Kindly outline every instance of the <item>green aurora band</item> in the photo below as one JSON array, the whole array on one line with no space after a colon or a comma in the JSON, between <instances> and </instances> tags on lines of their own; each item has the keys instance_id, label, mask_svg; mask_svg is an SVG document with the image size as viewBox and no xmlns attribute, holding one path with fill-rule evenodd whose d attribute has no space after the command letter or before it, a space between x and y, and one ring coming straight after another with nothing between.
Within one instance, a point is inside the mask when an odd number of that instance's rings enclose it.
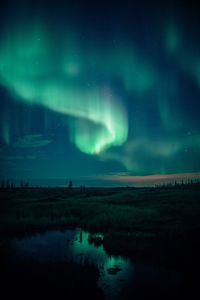
<instances>
[{"instance_id":1,"label":"green aurora band","mask_svg":"<svg viewBox=\"0 0 200 300\"><path fill-rule=\"evenodd\" d=\"M88 154L97 154L113 146L118 146L122 144L126 141L128 133L128 125L126 112L120 100L107 83L99 84L94 80L88 84L87 67L90 63L91 58L83 52L81 57L79 53L79 46L73 37L66 37L66 45L55 47L55 40L40 26L32 26L32 28L11 30L4 35L0 43L0 81L13 95L17 96L17 101L22 101L32 104L40 105L59 113L74 117L69 119L71 139L80 150ZM84 81L82 78L85 73Z\"/></svg>"}]
</instances>

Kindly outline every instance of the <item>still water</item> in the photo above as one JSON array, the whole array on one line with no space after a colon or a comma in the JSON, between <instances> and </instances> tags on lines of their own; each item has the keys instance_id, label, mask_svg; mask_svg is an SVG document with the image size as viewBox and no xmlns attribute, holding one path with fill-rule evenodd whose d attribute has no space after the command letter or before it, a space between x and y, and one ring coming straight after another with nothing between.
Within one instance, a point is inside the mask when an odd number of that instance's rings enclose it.
<instances>
[{"instance_id":1,"label":"still water","mask_svg":"<svg viewBox=\"0 0 200 300\"><path fill-rule=\"evenodd\" d=\"M163 290L176 287L180 284L180 277L178 273L170 271L168 271L153 265L148 265L144 263L136 261L135 262L127 258L120 256L111 256L106 253L102 243L95 243L91 238L91 234L80 229L74 229L76 230L54 231L48 231L44 233L40 233L21 238L15 238L11 240L12 258L19 261L52 262L65 262L72 261L83 265L86 261L92 263L98 268L100 275L98 281L98 285L103 291L106 299L122 299L123 295L130 287L134 290L155 285L155 289L159 287L163 289ZM99 234L95 234L95 236L100 242L104 235Z\"/></svg>"}]
</instances>

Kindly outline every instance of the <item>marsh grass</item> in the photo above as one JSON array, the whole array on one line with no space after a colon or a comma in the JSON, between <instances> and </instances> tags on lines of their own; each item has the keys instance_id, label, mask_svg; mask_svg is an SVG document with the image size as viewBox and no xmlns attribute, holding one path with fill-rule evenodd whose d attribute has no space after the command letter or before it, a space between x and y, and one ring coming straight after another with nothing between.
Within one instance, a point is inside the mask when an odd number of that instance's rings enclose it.
<instances>
[{"instance_id":1,"label":"marsh grass","mask_svg":"<svg viewBox=\"0 0 200 300\"><path fill-rule=\"evenodd\" d=\"M79 226L91 230L106 232L116 231L137 232L142 232L158 234L174 233L181 234L190 229L200 229L200 224L199 220L200 214L200 191L196 190L183 190L179 189L175 190L149 189L88 189L84 191L77 189L68 190L63 188L57 189L19 189L10 190L0 190L0 229L2 234L5 232L28 231L36 228L41 229L57 227Z\"/></svg>"}]
</instances>

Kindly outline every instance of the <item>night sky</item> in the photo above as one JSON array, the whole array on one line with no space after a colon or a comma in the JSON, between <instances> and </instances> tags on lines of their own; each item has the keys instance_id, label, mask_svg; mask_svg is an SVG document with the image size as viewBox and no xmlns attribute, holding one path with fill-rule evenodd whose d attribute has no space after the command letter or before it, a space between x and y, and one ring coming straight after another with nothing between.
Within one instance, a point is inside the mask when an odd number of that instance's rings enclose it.
<instances>
[{"instance_id":1,"label":"night sky","mask_svg":"<svg viewBox=\"0 0 200 300\"><path fill-rule=\"evenodd\" d=\"M22 1L1 1L0 14L0 178L39 180L59 184L59 179L73 179L75 184L100 185L144 184L156 179L200 178L200 17L199 8L190 1L186 4L182 1L166 1L166 4L153 1L54 1Z\"/></svg>"}]
</instances>

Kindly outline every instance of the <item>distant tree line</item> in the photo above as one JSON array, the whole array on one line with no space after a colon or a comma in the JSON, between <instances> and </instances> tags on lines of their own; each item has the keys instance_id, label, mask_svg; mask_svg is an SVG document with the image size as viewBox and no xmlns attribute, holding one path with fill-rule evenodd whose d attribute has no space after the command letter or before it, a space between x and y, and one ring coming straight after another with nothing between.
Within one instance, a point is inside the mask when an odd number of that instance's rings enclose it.
<instances>
[{"instance_id":1,"label":"distant tree line","mask_svg":"<svg viewBox=\"0 0 200 300\"><path fill-rule=\"evenodd\" d=\"M8 179L7 180L3 179L1 182L1 189L13 189L17 187L24 188L29 188L29 183L30 182L26 181L21 180L19 186L16 186L15 182L12 181Z\"/></svg>"},{"instance_id":2,"label":"distant tree line","mask_svg":"<svg viewBox=\"0 0 200 300\"><path fill-rule=\"evenodd\" d=\"M155 184L154 188L159 189L186 189L191 188L200 189L200 179L185 179L185 180L169 182L159 183L161 184ZM30 186L29 182L27 181L21 180L17 186L15 182L8 179L3 179L1 182L0 189L6 189L25 188L29 188ZM67 187L70 191L73 187L73 183L72 180L69 180L67 186ZM86 189L87 188L83 185L81 185L80 188L81 191L85 191ZM37 188L38 188L38 186L34 187Z\"/></svg>"},{"instance_id":3,"label":"distant tree line","mask_svg":"<svg viewBox=\"0 0 200 300\"><path fill-rule=\"evenodd\" d=\"M18 185L13 181L12 181L9 179L4 179L1 181L0 188L1 189L6 189L23 188L29 188L30 186L29 182L28 181L20 180L19 184ZM67 186L67 187L70 191L73 187L73 183L72 180L69 180ZM37 188L40 186L35 186L35 188ZM81 186L82 190L84 187Z\"/></svg>"},{"instance_id":4,"label":"distant tree line","mask_svg":"<svg viewBox=\"0 0 200 300\"><path fill-rule=\"evenodd\" d=\"M1 187L2 189L7 188L15 188L15 183L10 181L9 179L5 180L2 180L1 185Z\"/></svg>"},{"instance_id":5,"label":"distant tree line","mask_svg":"<svg viewBox=\"0 0 200 300\"><path fill-rule=\"evenodd\" d=\"M193 179L195 180L189 179L185 179L185 180L170 182L168 182L160 184L156 184L155 187L155 188L159 188L160 190L160 188L165 189L165 188L167 189L172 188L177 189L175 188L181 189L192 188L190 187L195 188L200 188L200 180L198 179Z\"/></svg>"}]
</instances>

